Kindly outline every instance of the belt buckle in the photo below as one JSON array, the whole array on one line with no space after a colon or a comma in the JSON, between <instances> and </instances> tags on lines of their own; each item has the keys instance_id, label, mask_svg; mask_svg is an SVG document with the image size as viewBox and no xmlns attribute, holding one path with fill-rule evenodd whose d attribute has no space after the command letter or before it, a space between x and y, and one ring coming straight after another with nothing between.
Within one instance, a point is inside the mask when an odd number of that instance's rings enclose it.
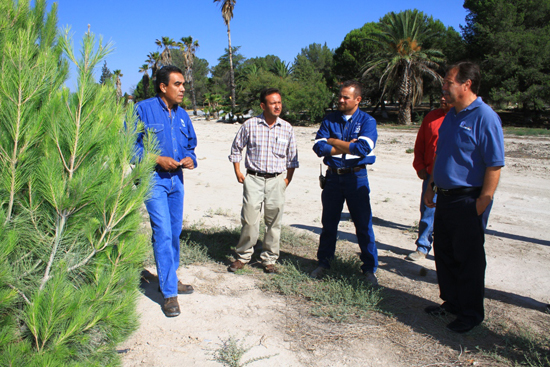
<instances>
[{"instance_id":1,"label":"belt buckle","mask_svg":"<svg viewBox=\"0 0 550 367\"><path fill-rule=\"evenodd\" d=\"M337 174L340 175L345 174L347 172L347 168L337 168L336 171Z\"/></svg>"}]
</instances>

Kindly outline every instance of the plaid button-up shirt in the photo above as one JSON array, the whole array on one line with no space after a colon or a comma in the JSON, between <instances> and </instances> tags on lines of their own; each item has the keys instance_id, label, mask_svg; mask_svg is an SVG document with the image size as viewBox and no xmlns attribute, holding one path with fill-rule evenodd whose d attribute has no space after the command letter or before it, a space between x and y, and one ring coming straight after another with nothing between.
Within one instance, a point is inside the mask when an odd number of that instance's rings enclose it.
<instances>
[{"instance_id":1,"label":"plaid button-up shirt","mask_svg":"<svg viewBox=\"0 0 550 367\"><path fill-rule=\"evenodd\" d=\"M245 165L246 168L257 172L266 173L281 173L290 168L296 168L299 166L297 149L293 129L289 123L279 117L274 125L270 128L262 115L248 119L241 127L236 136L232 145L229 160L233 163L242 161L242 151L246 146Z\"/></svg>"}]
</instances>

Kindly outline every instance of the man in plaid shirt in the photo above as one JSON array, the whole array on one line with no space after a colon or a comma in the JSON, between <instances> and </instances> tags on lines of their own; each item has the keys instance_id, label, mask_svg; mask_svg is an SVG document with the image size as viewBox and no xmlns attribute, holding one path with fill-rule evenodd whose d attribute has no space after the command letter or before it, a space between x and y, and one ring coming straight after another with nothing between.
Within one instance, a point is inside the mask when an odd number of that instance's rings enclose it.
<instances>
[{"instance_id":1,"label":"man in plaid shirt","mask_svg":"<svg viewBox=\"0 0 550 367\"><path fill-rule=\"evenodd\" d=\"M242 229L240 239L236 249L236 260L230 264L229 270L233 272L243 268L246 263L250 262L259 234L259 229L261 210L263 205L266 228L262 252L260 256L265 272L270 273L276 272L275 264L279 256L279 241L285 198L285 191L292 179L295 168L299 167L297 149L293 129L289 123L279 117L282 110L281 94L279 90L274 88L263 89L260 95L260 105L263 111L261 115L247 120L239 130L232 145L229 160L233 163L235 172L238 182L243 184L243 204L241 214ZM246 147L245 162L246 176L241 172L240 165L242 158L242 150ZM282 175L286 170L286 178Z\"/></svg>"}]
</instances>

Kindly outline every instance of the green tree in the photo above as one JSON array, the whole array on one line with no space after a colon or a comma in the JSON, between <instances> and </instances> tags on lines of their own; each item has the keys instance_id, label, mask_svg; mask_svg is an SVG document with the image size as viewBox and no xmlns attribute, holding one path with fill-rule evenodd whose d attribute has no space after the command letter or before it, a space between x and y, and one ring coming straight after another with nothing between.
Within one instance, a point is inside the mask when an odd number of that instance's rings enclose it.
<instances>
[{"instance_id":1,"label":"green tree","mask_svg":"<svg viewBox=\"0 0 550 367\"><path fill-rule=\"evenodd\" d=\"M163 66L172 65L172 61L171 48L175 47L176 43L172 38L168 37L163 37L160 39L156 39L155 43L162 51L160 54L160 62Z\"/></svg>"},{"instance_id":2,"label":"green tree","mask_svg":"<svg viewBox=\"0 0 550 367\"><path fill-rule=\"evenodd\" d=\"M231 95L228 96L228 92L232 77L238 79L239 75L234 71L240 69L240 65L245 61L245 57L238 52L240 45L232 48L231 57L232 61L230 61L229 51L226 48L224 54L218 58L218 64L213 67L211 71L212 76L211 79L211 87L208 91L226 96L230 106L231 104Z\"/></svg>"},{"instance_id":3,"label":"green tree","mask_svg":"<svg viewBox=\"0 0 550 367\"><path fill-rule=\"evenodd\" d=\"M193 40L192 35L187 37L182 37L180 43L179 41L177 45L179 46L181 54L183 55L185 61L185 65L186 81L190 84L190 89L192 105L194 111L194 115L198 114L197 113L197 106L195 92L193 74L193 68L195 57L195 53L199 46L198 40Z\"/></svg>"},{"instance_id":4,"label":"green tree","mask_svg":"<svg viewBox=\"0 0 550 367\"><path fill-rule=\"evenodd\" d=\"M380 26L381 30L371 34L372 39L381 47L381 51L373 56L367 63L364 75L375 69L381 65L385 65L380 81L384 86L384 90L394 85L399 103L399 109L398 120L400 124L411 125L411 106L421 101L423 93L423 77L427 76L440 81L441 77L436 70L443 59L443 55L439 50L422 48L423 39L431 36L431 31L428 27L427 17L422 12L416 10L408 10L398 13L390 12L382 20Z\"/></svg>"},{"instance_id":5,"label":"green tree","mask_svg":"<svg viewBox=\"0 0 550 367\"><path fill-rule=\"evenodd\" d=\"M122 97L121 82L120 78L124 76L123 75L120 69L118 69L113 71L113 75L115 83L117 100L121 101L120 100Z\"/></svg>"},{"instance_id":6,"label":"green tree","mask_svg":"<svg viewBox=\"0 0 550 367\"><path fill-rule=\"evenodd\" d=\"M482 70L481 95L495 102L513 104L518 103L525 111L541 109L550 102L550 1L516 0L497 1L493 0L482 1L466 0L464 6L469 12L466 19L466 25L463 29L463 34L468 46L469 58L478 62Z\"/></svg>"},{"instance_id":7,"label":"green tree","mask_svg":"<svg viewBox=\"0 0 550 367\"><path fill-rule=\"evenodd\" d=\"M111 79L112 75L111 71L110 70L107 66L107 62L105 60L103 66L101 70L101 74L99 82L100 84L104 84L106 83Z\"/></svg>"},{"instance_id":8,"label":"green tree","mask_svg":"<svg viewBox=\"0 0 550 367\"><path fill-rule=\"evenodd\" d=\"M231 39L230 22L233 17L233 10L237 0L214 0L214 3L220 3L222 15L225 24L227 28L228 42L229 69L230 81L229 83L230 91L231 107L234 111L236 106L235 81L234 69L233 56L233 48L231 44Z\"/></svg>"},{"instance_id":9,"label":"green tree","mask_svg":"<svg viewBox=\"0 0 550 367\"><path fill-rule=\"evenodd\" d=\"M150 79L154 81L156 78L156 74L160 66L161 60L161 56L159 52L152 52L150 53L149 53L145 62L149 64L152 74Z\"/></svg>"},{"instance_id":10,"label":"green tree","mask_svg":"<svg viewBox=\"0 0 550 367\"><path fill-rule=\"evenodd\" d=\"M150 78L148 72L149 68L149 64L144 64L140 67L139 72L144 74L141 80L143 91L144 92L143 99L145 99L149 98L149 90Z\"/></svg>"},{"instance_id":11,"label":"green tree","mask_svg":"<svg viewBox=\"0 0 550 367\"><path fill-rule=\"evenodd\" d=\"M129 164L133 156L135 136L133 131L124 129L122 104L117 103L114 88L95 83L93 72L109 51L110 45L97 45L91 32L85 33L80 59L76 58L66 31L63 38L57 39L56 3L46 16L46 0L35 0L32 8L27 0L0 0L0 47L1 67L11 73L0 73L0 237L0 366L69 366L117 364L118 358L115 347L137 327L136 304L141 265L148 246L147 237L136 235L141 219L139 210L150 187L149 176L154 164L149 154L130 171ZM67 64L61 56L64 51L67 59L76 64L78 85L75 94L61 86L67 75ZM131 124L133 120L132 107L125 119Z\"/></svg>"}]
</instances>

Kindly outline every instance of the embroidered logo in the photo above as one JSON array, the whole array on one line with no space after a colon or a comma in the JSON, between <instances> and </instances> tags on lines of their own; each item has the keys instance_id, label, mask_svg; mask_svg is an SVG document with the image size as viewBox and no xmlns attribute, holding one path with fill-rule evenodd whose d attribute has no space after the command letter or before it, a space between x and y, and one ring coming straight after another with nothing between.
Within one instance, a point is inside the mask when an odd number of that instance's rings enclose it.
<instances>
[{"instance_id":1,"label":"embroidered logo","mask_svg":"<svg viewBox=\"0 0 550 367\"><path fill-rule=\"evenodd\" d=\"M360 132L361 127L362 126L358 125L357 126L354 133L357 134Z\"/></svg>"},{"instance_id":2,"label":"embroidered logo","mask_svg":"<svg viewBox=\"0 0 550 367\"><path fill-rule=\"evenodd\" d=\"M464 129L468 131L471 131L471 127L466 125L467 124L463 121L462 121L459 126Z\"/></svg>"}]
</instances>

